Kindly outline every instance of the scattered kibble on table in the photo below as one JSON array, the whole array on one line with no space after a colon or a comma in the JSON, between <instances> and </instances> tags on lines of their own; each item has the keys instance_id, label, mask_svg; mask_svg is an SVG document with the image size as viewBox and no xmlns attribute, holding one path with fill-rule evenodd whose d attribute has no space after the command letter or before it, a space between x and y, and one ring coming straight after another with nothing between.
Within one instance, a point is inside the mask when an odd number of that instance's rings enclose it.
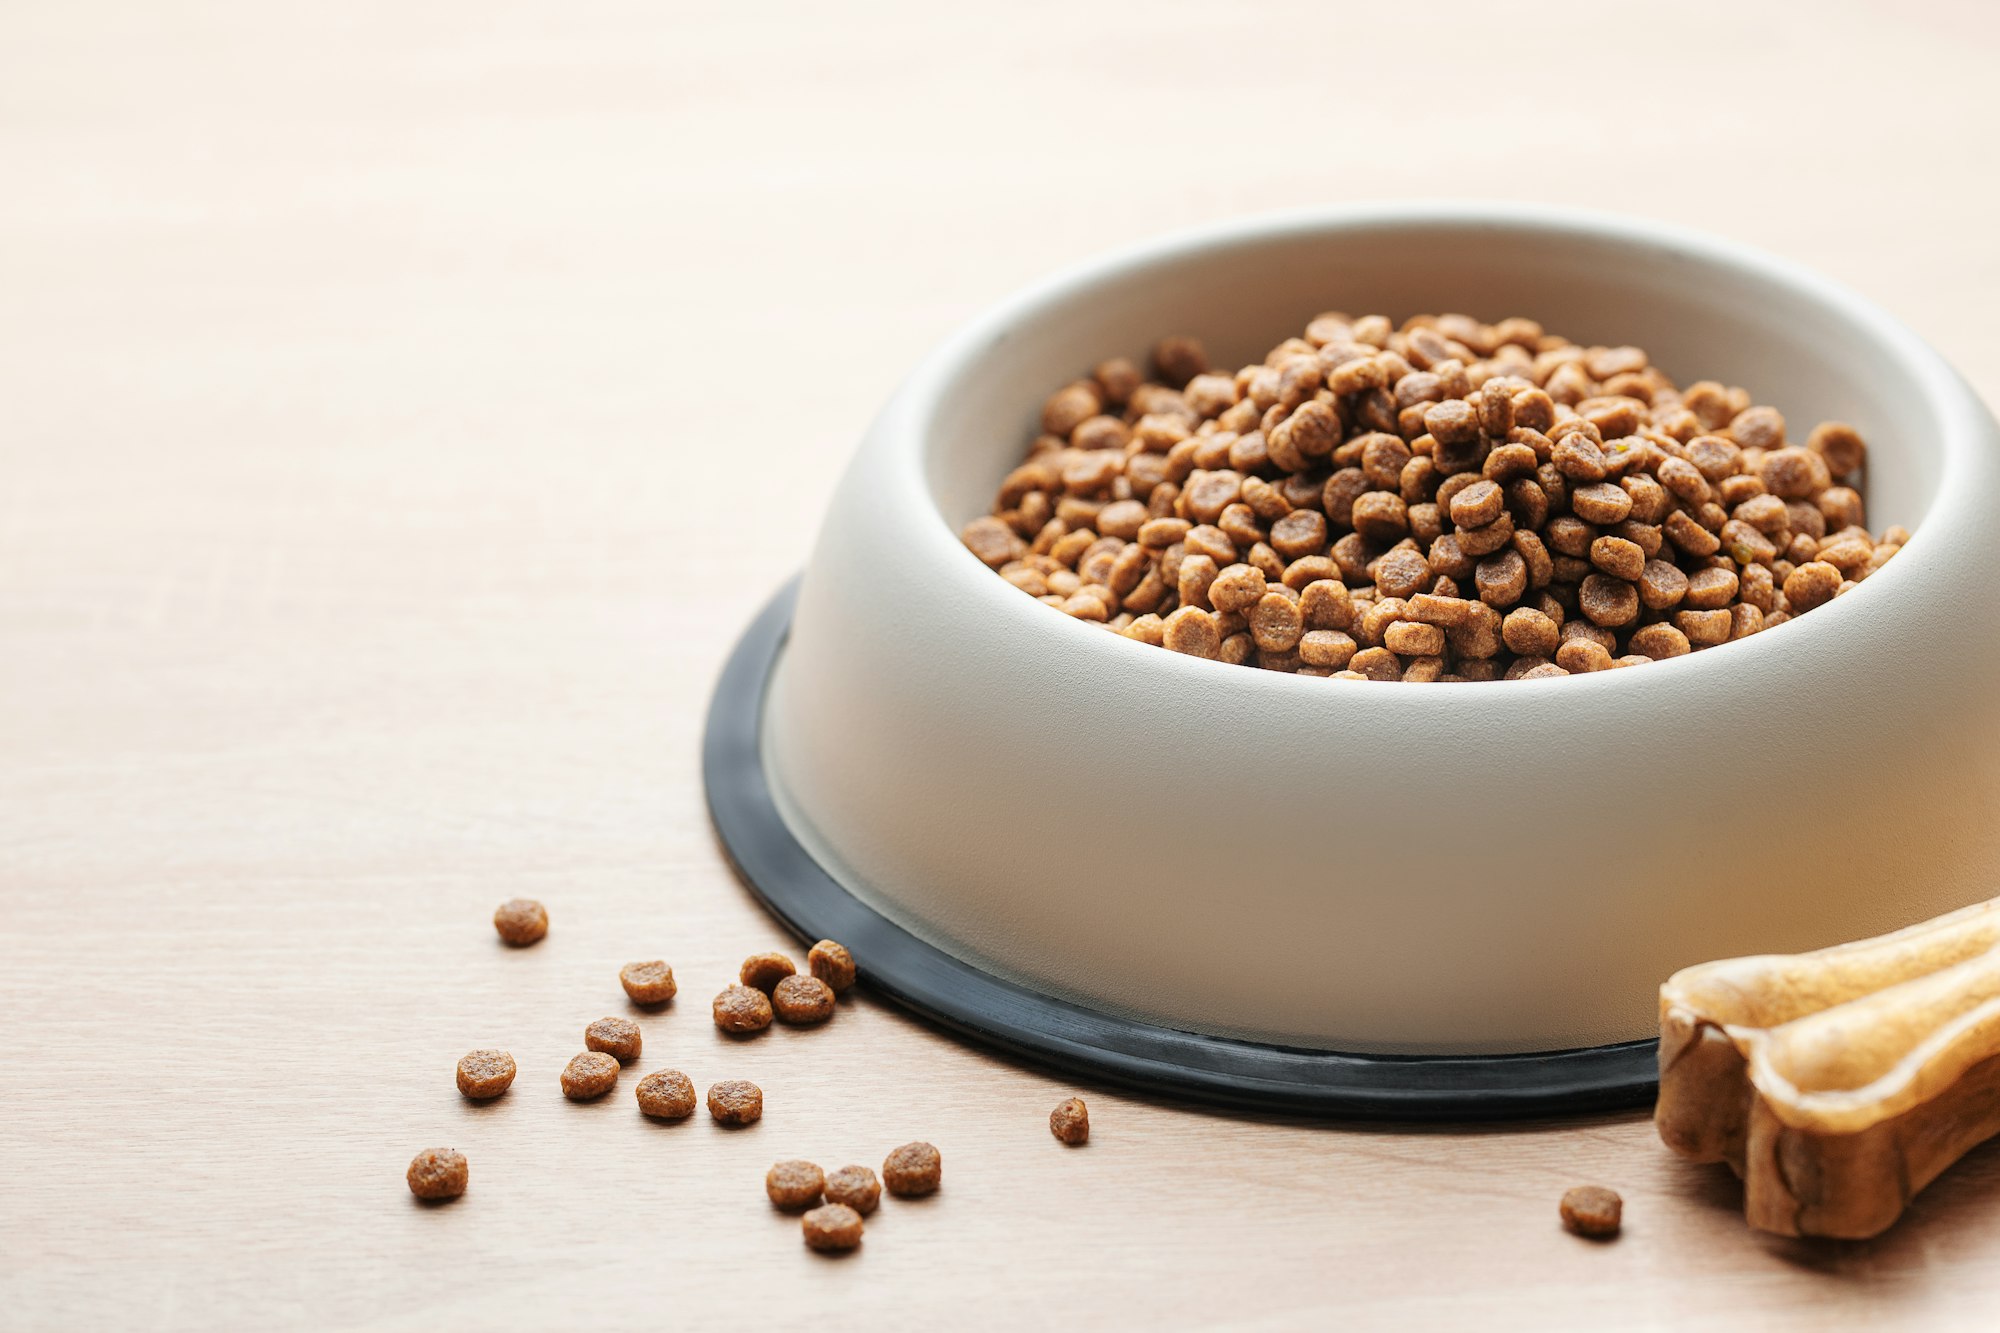
<instances>
[{"instance_id":1,"label":"scattered kibble on table","mask_svg":"<svg viewBox=\"0 0 2000 1333\"><path fill-rule=\"evenodd\" d=\"M1600 1186L1586 1185L1569 1189L1561 1198L1560 1211L1563 1225L1574 1234L1591 1239L1608 1239L1618 1235L1622 1225L1622 1199L1616 1192Z\"/></svg>"},{"instance_id":2,"label":"scattered kibble on table","mask_svg":"<svg viewBox=\"0 0 2000 1333\"><path fill-rule=\"evenodd\" d=\"M830 1203L807 1212L801 1220L805 1244L814 1251L827 1252L849 1251L859 1246L862 1240L864 1226L861 1214L851 1207L838 1203Z\"/></svg>"},{"instance_id":3,"label":"scattered kibble on table","mask_svg":"<svg viewBox=\"0 0 2000 1333\"><path fill-rule=\"evenodd\" d=\"M628 963L620 971L620 984L633 1003L645 1006L663 1005L673 999L677 992L677 985L671 967L663 960Z\"/></svg>"},{"instance_id":4,"label":"scattered kibble on table","mask_svg":"<svg viewBox=\"0 0 2000 1333\"><path fill-rule=\"evenodd\" d=\"M469 1166L463 1154L448 1148L430 1148L417 1154L406 1171L407 1185L413 1195L422 1200L434 1201L458 1198L466 1192L469 1179Z\"/></svg>"},{"instance_id":5,"label":"scattered kibble on table","mask_svg":"<svg viewBox=\"0 0 2000 1333\"><path fill-rule=\"evenodd\" d=\"M767 952L754 955L746 959L740 970L740 981L742 985L768 994L785 978L796 974L796 964L783 953Z\"/></svg>"},{"instance_id":6,"label":"scattered kibble on table","mask_svg":"<svg viewBox=\"0 0 2000 1333\"><path fill-rule=\"evenodd\" d=\"M941 1155L936 1147L926 1142L918 1141L903 1145L890 1153L884 1163L882 1175L888 1191L899 1197L920 1197L934 1193L941 1185Z\"/></svg>"},{"instance_id":7,"label":"scattered kibble on table","mask_svg":"<svg viewBox=\"0 0 2000 1333\"><path fill-rule=\"evenodd\" d=\"M778 982L771 993L771 1004L778 1019L793 1025L809 1025L823 1022L832 1016L836 1006L835 994L827 983L811 975L790 975Z\"/></svg>"},{"instance_id":8,"label":"scattered kibble on table","mask_svg":"<svg viewBox=\"0 0 2000 1333\"><path fill-rule=\"evenodd\" d=\"M799 1211L812 1207L820 1201L825 1185L824 1173L816 1164L802 1160L788 1160L776 1163L767 1172L765 1186L768 1197L776 1207L789 1211Z\"/></svg>"},{"instance_id":9,"label":"scattered kibble on table","mask_svg":"<svg viewBox=\"0 0 2000 1333\"><path fill-rule=\"evenodd\" d=\"M517 898L503 903L494 913L493 924L501 939L511 947L525 947L542 939L548 933L549 921L547 911L541 903L531 899Z\"/></svg>"},{"instance_id":10,"label":"scattered kibble on table","mask_svg":"<svg viewBox=\"0 0 2000 1333\"><path fill-rule=\"evenodd\" d=\"M589 1024L585 1032L585 1044L589 1050L610 1055L620 1063L629 1063L641 1054L643 1042L642 1034L637 1024L628 1019L608 1015Z\"/></svg>"},{"instance_id":11,"label":"scattered kibble on table","mask_svg":"<svg viewBox=\"0 0 2000 1333\"><path fill-rule=\"evenodd\" d=\"M681 1120L693 1115L698 1103L697 1093L691 1080L679 1070L667 1069L654 1072L641 1079L636 1088L637 1101L643 1114L656 1119Z\"/></svg>"},{"instance_id":12,"label":"scattered kibble on table","mask_svg":"<svg viewBox=\"0 0 2000 1333\"><path fill-rule=\"evenodd\" d=\"M1087 1107L1080 1098L1071 1097L1058 1104L1050 1114L1049 1121L1050 1129L1055 1138L1066 1144L1077 1145L1085 1143L1089 1139L1090 1127Z\"/></svg>"},{"instance_id":13,"label":"scattered kibble on table","mask_svg":"<svg viewBox=\"0 0 2000 1333\"><path fill-rule=\"evenodd\" d=\"M611 1055L597 1051L586 1051L574 1057L562 1072L560 1079L563 1095L570 1100L580 1102L590 1101L609 1091L616 1083L620 1068L619 1062Z\"/></svg>"},{"instance_id":14,"label":"scattered kibble on table","mask_svg":"<svg viewBox=\"0 0 2000 1333\"><path fill-rule=\"evenodd\" d=\"M508 1090L517 1075L516 1063L508 1052L495 1049L477 1049L461 1058L456 1067L456 1083L461 1094L470 1100L483 1101L498 1097Z\"/></svg>"},{"instance_id":15,"label":"scattered kibble on table","mask_svg":"<svg viewBox=\"0 0 2000 1333\"><path fill-rule=\"evenodd\" d=\"M711 1086L707 1094L707 1105L713 1119L720 1124L733 1127L746 1126L760 1120L763 1113L763 1093L757 1085L745 1080L723 1080Z\"/></svg>"},{"instance_id":16,"label":"scattered kibble on table","mask_svg":"<svg viewBox=\"0 0 2000 1333\"><path fill-rule=\"evenodd\" d=\"M735 1034L749 1034L768 1028L773 1020L773 1008L770 998L762 991L746 985L731 985L715 997L712 1008L714 1023L723 1031Z\"/></svg>"},{"instance_id":17,"label":"scattered kibble on table","mask_svg":"<svg viewBox=\"0 0 2000 1333\"><path fill-rule=\"evenodd\" d=\"M824 1186L825 1197L828 1202L846 1205L864 1216L871 1214L878 1208L881 1192L880 1182L872 1170L863 1166L851 1165L839 1169L827 1175Z\"/></svg>"},{"instance_id":18,"label":"scattered kibble on table","mask_svg":"<svg viewBox=\"0 0 2000 1333\"><path fill-rule=\"evenodd\" d=\"M823 982L837 994L843 993L854 984L857 974L856 964L850 952L838 942L823 939L813 945L807 956L808 968L811 975Z\"/></svg>"}]
</instances>

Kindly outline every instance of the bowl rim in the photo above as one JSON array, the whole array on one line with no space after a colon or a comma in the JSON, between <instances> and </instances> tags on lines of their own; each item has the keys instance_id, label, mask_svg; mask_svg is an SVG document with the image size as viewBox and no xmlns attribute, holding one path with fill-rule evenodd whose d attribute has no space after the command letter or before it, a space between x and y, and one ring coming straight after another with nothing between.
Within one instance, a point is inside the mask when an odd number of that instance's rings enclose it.
<instances>
[{"instance_id":1,"label":"bowl rim","mask_svg":"<svg viewBox=\"0 0 2000 1333\"><path fill-rule=\"evenodd\" d=\"M1825 636L1852 633L1847 621L1891 606L1896 587L1929 571L1943 531L1975 519L1981 486L1970 484L2000 427L1960 375L1918 335L1873 300L1801 264L1697 229L1632 215L1548 205L1461 199L1338 204L1237 216L1148 238L1069 265L987 307L920 362L876 419L866 443L888 465L876 479L898 489L886 511L923 515L904 534L925 547L913 553L950 581L950 596L1024 636L1071 635L1044 640L1087 655L1104 652L1107 669L1144 673L1169 689L1209 691L1204 683L1227 681L1239 692L1274 691L1273 699L1308 692L1326 698L1325 679L1271 671L1246 672L1227 663L1161 651L1059 613L1020 593L966 549L929 482L928 445L940 409L955 385L978 372L985 353L1025 321L1087 288L1141 276L1147 269L1284 240L1395 228L1460 231L1470 227L1546 234L1666 252L1711 270L1740 273L1784 288L1869 336L1920 391L1937 419L1941 467L1924 519L1898 557L1848 594L1774 629L1810 625L1774 642L1772 630L1653 663L1649 672L1603 671L1558 679L1466 682L1441 693L1472 706L1496 689L1628 690L1695 673L1754 668L1757 657L1808 651ZM1338 691L1339 699L1409 702L1408 691Z\"/></svg>"}]
</instances>

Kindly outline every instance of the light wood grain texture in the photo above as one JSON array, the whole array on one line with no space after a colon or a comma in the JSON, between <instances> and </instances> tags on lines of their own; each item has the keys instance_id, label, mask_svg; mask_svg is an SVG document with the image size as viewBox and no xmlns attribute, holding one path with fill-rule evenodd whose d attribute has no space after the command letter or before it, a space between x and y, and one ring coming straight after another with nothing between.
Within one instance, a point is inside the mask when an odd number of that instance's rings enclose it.
<instances>
[{"instance_id":1,"label":"light wood grain texture","mask_svg":"<svg viewBox=\"0 0 2000 1333\"><path fill-rule=\"evenodd\" d=\"M823 1030L726 1042L704 1010L744 953L785 943L726 870L704 818L695 753L706 692L737 629L805 555L817 513L857 432L911 361L969 313L1043 270L1142 234L1243 211L1370 196L1472 194L1628 209L1704 226L1820 266L1898 310L1990 394L2000 383L1993 179L1978 166L2000 107L2000 24L1984 6L1681 4L888 5L67 3L0 12L0 1325L11 1328L930 1327L1878 1327L1985 1327L2000 1296L2000 1152L1976 1151L1872 1245L1786 1243L1746 1233L1728 1173L1671 1159L1642 1116L1429 1133L1223 1116L1080 1085L964 1047L865 997ZM562 1102L555 1078L591 1018L624 1011L616 967L663 954L682 978L681 1003L644 1023L649 1068L762 1082L770 1111L753 1131L642 1122L629 1089L591 1107ZM928 1203L887 1203L852 1259L815 1259L760 1195L772 1159L870 1163L920 1135L942 1146L947 1187ZM472 1192L447 1209L416 1207L401 1183L411 1153L437 1143L469 1153ZM1604 1247L1559 1232L1556 1198L1582 1180L1625 1193L1627 1235ZM454 1059L484 1044L511 1048L523 1071L510 1096L476 1109L452 1091ZM486 917L516 893L546 900L555 926L535 950L502 950ZM1044 1116L1068 1092L1091 1100L1092 1144L1064 1151Z\"/></svg>"}]
</instances>

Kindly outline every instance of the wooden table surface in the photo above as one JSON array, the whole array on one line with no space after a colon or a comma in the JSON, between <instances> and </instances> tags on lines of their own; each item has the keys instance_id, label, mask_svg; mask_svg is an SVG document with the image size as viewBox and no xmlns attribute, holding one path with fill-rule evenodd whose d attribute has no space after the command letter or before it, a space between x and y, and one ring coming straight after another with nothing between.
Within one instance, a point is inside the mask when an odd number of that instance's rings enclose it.
<instances>
[{"instance_id":1,"label":"wooden table surface","mask_svg":"<svg viewBox=\"0 0 2000 1333\"><path fill-rule=\"evenodd\" d=\"M1114 5L343 4L66 2L0 15L0 1328L991 1327L1988 1327L2000 1295L2000 1150L1975 1153L1875 1244L1791 1243L1747 1233L1728 1174L1671 1159L1642 1115L1439 1131L1220 1115L1077 1083L964 1046L863 995L826 1029L723 1040L705 1007L745 953L787 943L727 871L704 818L696 748L707 693L734 634L801 559L855 434L917 355L978 308L1048 268L1148 233L1247 211L1361 198L1471 194L1630 210L1708 228L1815 264L1897 310L1991 396L2000 386L1995 184L1980 162L2000 104L2000 21L1984 6L1684 4ZM682 979L682 1002L644 1023L647 1068L760 1081L769 1113L752 1131L642 1121L625 1086L599 1105L564 1103L555 1080L589 1019L624 1011L617 965L664 954ZM869 1163L918 1136L942 1146L948 1183L930 1202L886 1204L851 1259L816 1259L761 1197L762 1170L779 1157ZM1625 1193L1627 1234L1605 1247L1560 1232L1555 1199L1586 1179ZM411 1154L436 1143L469 1153L473 1188L454 1206L416 1206L401 1181ZM507 1046L523 1070L506 1099L474 1108L450 1086L458 1054ZM487 917L514 894L546 901L554 931L531 951L498 947ZM1068 1092L1090 1099L1094 1140L1064 1151L1044 1116Z\"/></svg>"}]
</instances>

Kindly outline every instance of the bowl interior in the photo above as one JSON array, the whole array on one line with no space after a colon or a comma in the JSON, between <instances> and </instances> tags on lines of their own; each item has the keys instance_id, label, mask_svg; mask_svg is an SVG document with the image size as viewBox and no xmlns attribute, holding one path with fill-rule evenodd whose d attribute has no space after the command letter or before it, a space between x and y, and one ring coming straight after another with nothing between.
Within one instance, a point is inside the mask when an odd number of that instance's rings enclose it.
<instances>
[{"instance_id":1,"label":"bowl interior","mask_svg":"<svg viewBox=\"0 0 2000 1333\"><path fill-rule=\"evenodd\" d=\"M925 477L942 519L954 529L988 509L999 481L1026 453L1044 396L1109 355L1144 358L1158 337L1185 332L1202 338L1218 368L1249 365L1324 309L1405 316L1458 310L1490 321L1519 314L1582 343L1636 344L1681 385L1706 378L1744 386L1756 402L1779 408L1796 443L1820 420L1841 419L1858 427L1871 448L1866 494L1870 527L1918 526L1937 491L1945 468L1945 426L1894 325L1841 289L1791 266L1730 245L1634 222L1419 212L1404 215L1287 220L1142 248L1058 277L992 313L942 359L933 417L922 429Z\"/></svg>"}]
</instances>

